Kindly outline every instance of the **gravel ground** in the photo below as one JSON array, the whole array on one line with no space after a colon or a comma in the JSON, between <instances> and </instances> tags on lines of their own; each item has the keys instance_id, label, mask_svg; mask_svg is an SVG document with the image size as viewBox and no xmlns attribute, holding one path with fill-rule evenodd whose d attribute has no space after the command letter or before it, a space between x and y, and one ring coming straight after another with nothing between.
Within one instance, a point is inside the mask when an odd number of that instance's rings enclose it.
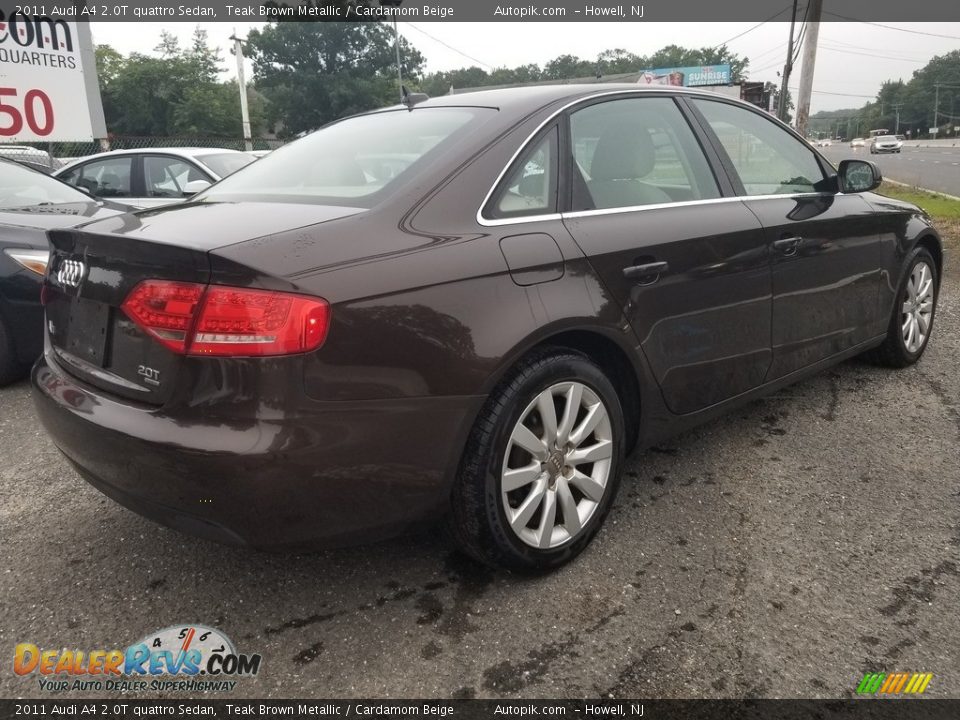
<instances>
[{"instance_id":1,"label":"gravel ground","mask_svg":"<svg viewBox=\"0 0 960 720\"><path fill-rule=\"evenodd\" d=\"M927 695L960 697L960 379L960 285L954 275L944 282L934 338L919 366L894 372L851 361L631 459L618 501L599 537L576 563L550 576L530 579L492 573L454 554L437 536L424 535L375 546L303 556L280 556L230 549L179 535L116 506L81 481L60 457L35 420L26 383L0 391L0 551L3 555L0 600L1 697L41 697L35 677L18 679L10 670L14 644L93 649L124 647L155 629L193 621L221 628L242 651L264 654L260 676L240 682L231 697L841 697L849 697L865 670L933 672Z\"/></svg>"}]
</instances>

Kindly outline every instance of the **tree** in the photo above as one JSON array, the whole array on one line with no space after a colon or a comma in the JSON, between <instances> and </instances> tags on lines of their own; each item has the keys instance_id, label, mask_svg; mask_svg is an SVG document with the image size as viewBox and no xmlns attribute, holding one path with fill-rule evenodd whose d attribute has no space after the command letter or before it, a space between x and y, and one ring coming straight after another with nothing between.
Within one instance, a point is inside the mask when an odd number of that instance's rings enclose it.
<instances>
[{"instance_id":1,"label":"tree","mask_svg":"<svg viewBox=\"0 0 960 720\"><path fill-rule=\"evenodd\" d=\"M566 54L557 57L545 64L542 73L542 80L566 80L591 76L595 75L597 67L596 63Z\"/></svg>"},{"instance_id":2,"label":"tree","mask_svg":"<svg viewBox=\"0 0 960 720\"><path fill-rule=\"evenodd\" d=\"M648 68L647 62L646 58L637 55L624 49L618 48L601 52L598 56L597 64L604 75L608 75L635 72Z\"/></svg>"},{"instance_id":3,"label":"tree","mask_svg":"<svg viewBox=\"0 0 960 720\"><path fill-rule=\"evenodd\" d=\"M211 46L206 31L197 27L189 47L182 48L174 35L164 32L155 50L157 56L133 53L126 58L109 46L101 45L96 48L97 65L108 130L115 135L162 136L184 134L199 136L217 136L240 137L241 129L239 92L235 82L224 83L219 80L220 68L223 61L218 49ZM264 126L264 103L262 97L248 89L252 129L256 135Z\"/></svg>"},{"instance_id":4,"label":"tree","mask_svg":"<svg viewBox=\"0 0 960 720\"><path fill-rule=\"evenodd\" d=\"M476 66L457 70L436 72L424 77L420 87L430 95L446 94L451 87L460 88L532 83L540 81L568 81L573 79L594 77L598 73L603 76L676 66L690 66L730 64L733 83L745 80L749 60L730 52L727 47L693 49L672 45L663 48L649 57L641 56L622 48L609 49L599 53L595 61L568 54L561 55L547 62L542 69L534 63L513 68L500 67L488 72Z\"/></svg>"},{"instance_id":5,"label":"tree","mask_svg":"<svg viewBox=\"0 0 960 720\"><path fill-rule=\"evenodd\" d=\"M339 22L293 23L279 22L251 32L248 37L248 50L253 63L257 88L270 102L269 116L272 122L282 123L282 133L289 135L319 127L337 118L382 106L398 97L393 34L387 26L378 22ZM418 85L425 58L410 44L401 37L401 55L403 59L403 77L414 86Z\"/></svg>"},{"instance_id":6,"label":"tree","mask_svg":"<svg viewBox=\"0 0 960 720\"><path fill-rule=\"evenodd\" d=\"M648 69L689 66L704 66L724 64L731 64L731 78L733 82L740 82L747 79L745 75L750 61L730 52L726 45L715 48L686 48L675 45L669 45L654 53L648 60Z\"/></svg>"}]
</instances>

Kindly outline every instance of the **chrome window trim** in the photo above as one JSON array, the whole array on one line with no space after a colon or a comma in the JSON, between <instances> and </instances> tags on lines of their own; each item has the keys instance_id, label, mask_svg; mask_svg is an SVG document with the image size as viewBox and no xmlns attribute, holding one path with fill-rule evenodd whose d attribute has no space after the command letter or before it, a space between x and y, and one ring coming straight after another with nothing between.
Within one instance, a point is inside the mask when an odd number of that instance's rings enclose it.
<instances>
[{"instance_id":1,"label":"chrome window trim","mask_svg":"<svg viewBox=\"0 0 960 720\"><path fill-rule=\"evenodd\" d=\"M494 220L477 218L481 225L492 227L522 223L550 221L616 214L640 212L647 210L654 210L726 203L783 199L799 199L821 197L839 197L845 193L819 192L803 193L762 195L748 196L732 196L686 201L681 201L624 207L595 209L569 212L527 216L515 218Z\"/></svg>"},{"instance_id":2,"label":"chrome window trim","mask_svg":"<svg viewBox=\"0 0 960 720\"><path fill-rule=\"evenodd\" d=\"M639 89L608 91L580 97L564 105L552 113L531 132L507 162L486 194L476 213L476 220L479 225L486 227L495 227L534 222L541 222L561 220L565 218L574 218L662 209L751 200L784 199L837 195L843 193L816 192L749 196L732 196L617 208L610 208L587 210L564 213L553 213L494 219L485 218L482 213L496 189L514 163L526 149L540 131L564 112L575 105L599 98L623 95L642 97L642 93L651 92ZM704 92L685 88L683 93L675 88L665 96L680 95L697 95ZM741 104L748 104L741 101L736 101Z\"/></svg>"},{"instance_id":3,"label":"chrome window trim","mask_svg":"<svg viewBox=\"0 0 960 720\"><path fill-rule=\"evenodd\" d=\"M519 146L518 150L514 153L498 175L477 210L476 217L478 224L489 227L535 221L555 220L561 217L561 213L555 213L540 215L531 215L512 218L488 219L483 217L482 212L496 189L514 163L525 150L533 139L539 132L556 118L568 109L580 103L602 97L622 95L633 95L643 91L637 89L609 91L592 94L577 98L565 104L553 112L536 127Z\"/></svg>"}]
</instances>

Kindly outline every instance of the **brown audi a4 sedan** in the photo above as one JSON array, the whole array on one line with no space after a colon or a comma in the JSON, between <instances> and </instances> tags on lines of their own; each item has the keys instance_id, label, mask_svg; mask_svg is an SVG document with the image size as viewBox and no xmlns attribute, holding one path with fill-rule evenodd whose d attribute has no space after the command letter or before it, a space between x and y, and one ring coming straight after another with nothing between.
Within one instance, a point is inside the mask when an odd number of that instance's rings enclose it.
<instances>
[{"instance_id":1,"label":"brown audi a4 sedan","mask_svg":"<svg viewBox=\"0 0 960 720\"><path fill-rule=\"evenodd\" d=\"M616 85L566 86L480 92L422 101L342 120L268 155L181 205L120 216L49 234L54 248L45 283L46 347L32 374L38 411L56 444L89 482L125 506L175 528L227 542L263 547L366 542L441 518L460 547L484 562L521 569L553 568L577 555L598 531L614 497L626 453L862 352L894 368L917 362L930 338L942 264L941 240L921 209L871 193L881 180L876 165L853 159L836 169L790 129L753 107L704 92Z\"/></svg>"}]
</instances>

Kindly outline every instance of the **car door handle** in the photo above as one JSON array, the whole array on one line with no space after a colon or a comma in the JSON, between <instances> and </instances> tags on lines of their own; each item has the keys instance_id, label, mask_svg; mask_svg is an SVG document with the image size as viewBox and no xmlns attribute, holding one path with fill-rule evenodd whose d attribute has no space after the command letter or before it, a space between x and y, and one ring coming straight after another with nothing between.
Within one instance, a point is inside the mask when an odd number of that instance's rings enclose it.
<instances>
[{"instance_id":1,"label":"car door handle","mask_svg":"<svg viewBox=\"0 0 960 720\"><path fill-rule=\"evenodd\" d=\"M802 241L802 238L798 236L781 237L772 243L774 249L780 252L784 255L789 256L796 254Z\"/></svg>"},{"instance_id":2,"label":"car door handle","mask_svg":"<svg viewBox=\"0 0 960 720\"><path fill-rule=\"evenodd\" d=\"M655 262L632 266L624 267L623 274L625 278L639 282L643 284L651 284L657 281L661 275L667 271L669 267L668 263L664 261Z\"/></svg>"}]
</instances>

